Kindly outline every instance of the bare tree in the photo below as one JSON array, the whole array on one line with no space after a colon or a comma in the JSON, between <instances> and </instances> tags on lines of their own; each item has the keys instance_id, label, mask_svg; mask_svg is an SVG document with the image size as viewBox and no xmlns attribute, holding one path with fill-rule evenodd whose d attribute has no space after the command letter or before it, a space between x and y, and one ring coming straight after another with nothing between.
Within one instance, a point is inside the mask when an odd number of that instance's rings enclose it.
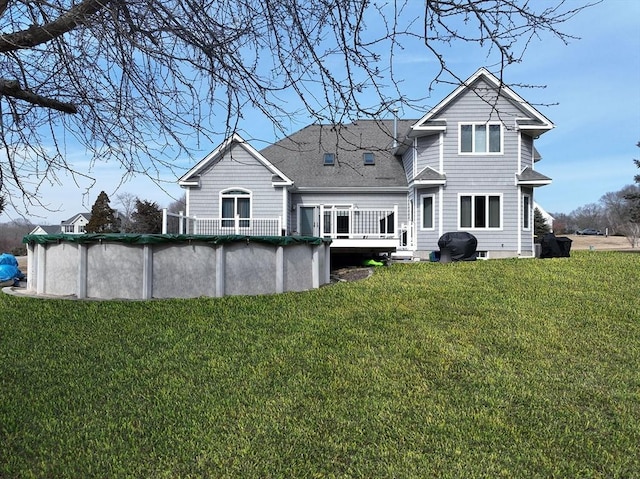
<instances>
[{"instance_id":1,"label":"bare tree","mask_svg":"<svg viewBox=\"0 0 640 479\"><path fill-rule=\"evenodd\" d=\"M570 213L570 215L576 223L578 229L593 228L600 229L604 229L606 222L604 208L599 204L595 203L591 203L577 208Z\"/></svg>"},{"instance_id":2,"label":"bare tree","mask_svg":"<svg viewBox=\"0 0 640 479\"><path fill-rule=\"evenodd\" d=\"M433 55L439 62L431 81L461 81L446 61L443 46L455 42L474 42L492 52L489 68L501 77L505 66L520 61L532 40L551 35L566 43L571 37L560 30L562 24L586 6L560 0L553 4L523 0L428 0L419 15L412 13L410 0L398 0L383 4L362 0L216 0L0 0L0 16L3 26L0 36L0 131L1 145L0 193L6 193L12 208L19 210L39 202L38 190L42 182L58 181L60 171L91 179L90 170L75 168L64 154L72 141L84 146L92 161L109 161L121 165L124 179L140 173L157 179L159 169L172 168L172 160L219 134L229 135L249 107L272 121L276 135L284 133L292 117L304 114L312 121L338 123L365 117L378 117L391 106L410 106L421 99L407 99L394 69L393 58L403 48L420 46L415 55ZM377 100L364 105L362 94L374 92ZM292 111L285 100L293 94L296 100Z\"/></svg>"},{"instance_id":3,"label":"bare tree","mask_svg":"<svg viewBox=\"0 0 640 479\"><path fill-rule=\"evenodd\" d=\"M186 214L186 193L184 193L178 198L172 202L168 205L167 210L171 213L177 214L181 212Z\"/></svg>"},{"instance_id":4,"label":"bare tree","mask_svg":"<svg viewBox=\"0 0 640 479\"><path fill-rule=\"evenodd\" d=\"M120 222L120 231L124 233L128 233L133 231L133 223L132 216L136 208L136 203L138 199L135 195L127 192L116 194L115 198L118 206L118 218Z\"/></svg>"},{"instance_id":5,"label":"bare tree","mask_svg":"<svg viewBox=\"0 0 640 479\"><path fill-rule=\"evenodd\" d=\"M26 247L22 242L22 238L31 232L36 226L27 220L22 219L18 219L7 223L0 224L0 253L10 253L17 256L26 255Z\"/></svg>"}]
</instances>

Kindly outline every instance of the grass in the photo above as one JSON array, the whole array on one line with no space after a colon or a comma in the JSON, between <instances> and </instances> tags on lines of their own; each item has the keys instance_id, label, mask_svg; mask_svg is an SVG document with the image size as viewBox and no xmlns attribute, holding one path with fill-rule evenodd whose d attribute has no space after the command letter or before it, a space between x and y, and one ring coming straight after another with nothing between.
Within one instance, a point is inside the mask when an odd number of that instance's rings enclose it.
<instances>
[{"instance_id":1,"label":"grass","mask_svg":"<svg viewBox=\"0 0 640 479\"><path fill-rule=\"evenodd\" d=\"M136 302L80 302L0 296L0 477L134 477L485 478L625 478L640 477L640 254L575 252L570 259L477 261L472 263L396 265L380 269L366 281L339 284L309 292L260 297Z\"/></svg>"}]
</instances>

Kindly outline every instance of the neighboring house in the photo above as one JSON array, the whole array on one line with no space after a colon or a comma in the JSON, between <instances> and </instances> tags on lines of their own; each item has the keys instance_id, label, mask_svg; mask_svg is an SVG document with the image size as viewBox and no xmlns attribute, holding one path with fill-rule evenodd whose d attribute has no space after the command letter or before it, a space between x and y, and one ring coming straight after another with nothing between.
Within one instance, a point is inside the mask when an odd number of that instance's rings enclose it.
<instances>
[{"instance_id":1,"label":"neighboring house","mask_svg":"<svg viewBox=\"0 0 640 479\"><path fill-rule=\"evenodd\" d=\"M48 225L38 226L29 234L81 234L85 233L85 227L91 217L91 213L79 213L64 221L62 221L60 225Z\"/></svg>"},{"instance_id":2,"label":"neighboring house","mask_svg":"<svg viewBox=\"0 0 640 479\"><path fill-rule=\"evenodd\" d=\"M437 241L444 232L467 231L477 237L479 254L487 257L534 256L533 221L534 188L551 183L551 179L535 170L538 157L533 140L554 127L548 119L485 69L480 69L458 88L418 120L366 120L344 125L310 125L259 152L235 133L178 180L186 190L187 214L190 219L189 232L197 234L310 235L333 238L332 250L396 251L424 259L438 247Z\"/></svg>"},{"instance_id":3,"label":"neighboring house","mask_svg":"<svg viewBox=\"0 0 640 479\"><path fill-rule=\"evenodd\" d=\"M61 225L38 225L28 234L33 235L42 235L61 234Z\"/></svg>"},{"instance_id":4,"label":"neighboring house","mask_svg":"<svg viewBox=\"0 0 640 479\"><path fill-rule=\"evenodd\" d=\"M553 225L555 218L544 209L541 205L536 202L534 202L534 210L538 209L548 227L550 231L553 231Z\"/></svg>"},{"instance_id":5,"label":"neighboring house","mask_svg":"<svg viewBox=\"0 0 640 479\"><path fill-rule=\"evenodd\" d=\"M91 218L91 213L78 213L67 220L61 222L61 229L62 233L69 234L81 234L85 233L85 227Z\"/></svg>"}]
</instances>

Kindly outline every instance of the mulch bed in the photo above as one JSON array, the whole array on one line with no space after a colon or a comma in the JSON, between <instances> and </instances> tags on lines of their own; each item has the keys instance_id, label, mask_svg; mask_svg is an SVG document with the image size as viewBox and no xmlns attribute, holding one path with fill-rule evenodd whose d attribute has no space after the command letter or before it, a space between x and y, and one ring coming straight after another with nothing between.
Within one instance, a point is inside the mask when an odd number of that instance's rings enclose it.
<instances>
[{"instance_id":1,"label":"mulch bed","mask_svg":"<svg viewBox=\"0 0 640 479\"><path fill-rule=\"evenodd\" d=\"M369 277L373 274L373 268L369 267L348 267L335 270L331 272L331 282L344 282L357 281L365 279Z\"/></svg>"}]
</instances>

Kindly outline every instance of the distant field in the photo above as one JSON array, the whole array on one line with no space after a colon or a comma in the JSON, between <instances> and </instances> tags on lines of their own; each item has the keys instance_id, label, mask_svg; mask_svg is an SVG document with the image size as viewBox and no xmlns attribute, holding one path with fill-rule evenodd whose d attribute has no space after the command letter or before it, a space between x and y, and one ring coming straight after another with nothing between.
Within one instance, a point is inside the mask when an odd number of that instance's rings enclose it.
<instances>
[{"instance_id":1,"label":"distant field","mask_svg":"<svg viewBox=\"0 0 640 479\"><path fill-rule=\"evenodd\" d=\"M572 250L586 250L592 247L596 250L626 250L633 251L628 240L622 236L611 236L607 237L603 236L562 235L556 235L559 236L565 236L572 239ZM640 251L637 247L635 251Z\"/></svg>"}]
</instances>

